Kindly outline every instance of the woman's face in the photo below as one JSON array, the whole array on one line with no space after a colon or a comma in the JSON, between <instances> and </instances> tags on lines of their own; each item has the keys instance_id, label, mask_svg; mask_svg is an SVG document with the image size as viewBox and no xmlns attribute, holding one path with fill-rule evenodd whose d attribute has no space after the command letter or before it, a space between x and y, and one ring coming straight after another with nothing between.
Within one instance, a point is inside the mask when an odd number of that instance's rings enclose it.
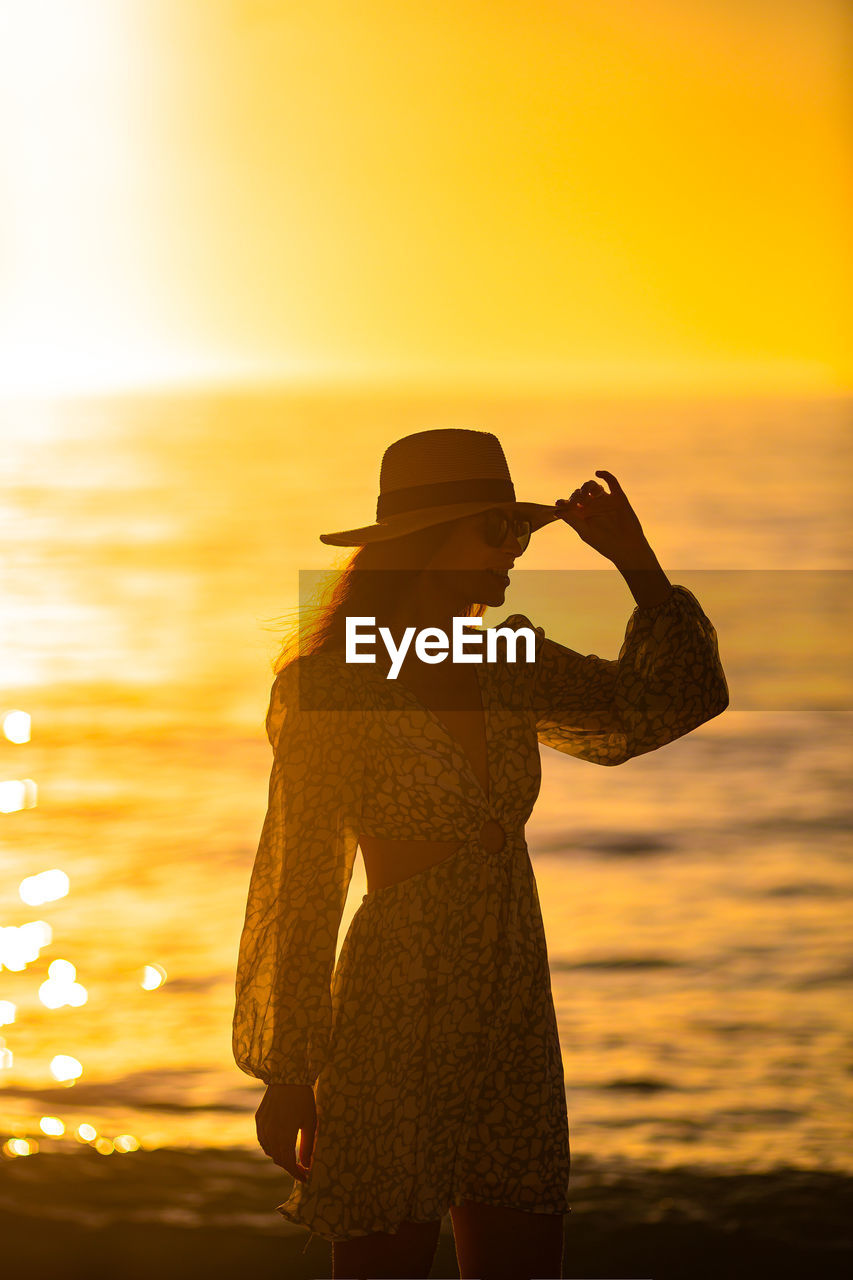
<instances>
[{"instance_id":1,"label":"woman's face","mask_svg":"<svg viewBox=\"0 0 853 1280\"><path fill-rule=\"evenodd\" d=\"M437 570L435 578L443 592L455 597L488 605L502 605L509 580L509 572L523 550L510 526L501 547L490 546L486 541L484 532L487 513L483 512L453 522L449 529L448 537L424 568L431 573ZM512 503L499 504L495 506L511 515L515 509Z\"/></svg>"}]
</instances>

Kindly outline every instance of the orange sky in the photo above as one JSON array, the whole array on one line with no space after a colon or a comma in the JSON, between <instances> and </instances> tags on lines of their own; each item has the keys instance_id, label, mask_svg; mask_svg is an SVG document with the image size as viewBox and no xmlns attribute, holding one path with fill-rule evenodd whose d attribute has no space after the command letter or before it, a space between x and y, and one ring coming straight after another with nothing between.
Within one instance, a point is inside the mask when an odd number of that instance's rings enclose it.
<instances>
[{"instance_id":1,"label":"orange sky","mask_svg":"<svg viewBox=\"0 0 853 1280\"><path fill-rule=\"evenodd\" d=\"M352 377L614 389L831 392L851 387L850 113L851 19L841 0L477 0L0 0L0 108L5 180L0 212L0 390L61 390L181 382Z\"/></svg>"}]
</instances>

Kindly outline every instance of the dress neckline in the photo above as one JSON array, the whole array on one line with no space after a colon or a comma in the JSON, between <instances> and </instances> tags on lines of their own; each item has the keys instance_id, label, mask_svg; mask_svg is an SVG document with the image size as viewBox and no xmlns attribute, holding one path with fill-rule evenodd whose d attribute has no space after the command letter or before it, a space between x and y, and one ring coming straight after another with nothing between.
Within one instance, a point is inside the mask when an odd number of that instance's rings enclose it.
<instances>
[{"instance_id":1,"label":"dress neckline","mask_svg":"<svg viewBox=\"0 0 853 1280\"><path fill-rule=\"evenodd\" d=\"M489 734L487 696L483 694L486 683L481 677L480 664L473 664L480 701L480 719L485 748L486 770L489 787L488 792L484 789L467 753L459 741L435 712L423 703L409 686L399 679L387 683L393 683L399 689L428 716L447 740L466 769L486 803L490 805L491 780L490 738Z\"/></svg>"}]
</instances>

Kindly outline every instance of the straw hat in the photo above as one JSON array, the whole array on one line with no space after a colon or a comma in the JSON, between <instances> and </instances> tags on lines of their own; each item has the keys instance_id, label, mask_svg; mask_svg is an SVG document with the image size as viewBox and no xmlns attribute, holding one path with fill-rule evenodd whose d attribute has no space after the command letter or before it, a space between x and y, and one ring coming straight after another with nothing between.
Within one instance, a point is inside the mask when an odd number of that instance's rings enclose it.
<instances>
[{"instance_id":1,"label":"straw hat","mask_svg":"<svg viewBox=\"0 0 853 1280\"><path fill-rule=\"evenodd\" d=\"M380 470L380 489L376 510L376 522L362 527L319 535L323 543L336 546L356 546L390 539L432 526L491 509L496 505L513 504L517 513L528 518L533 532L559 517L554 505L517 501L506 459L497 437L490 432L452 428L420 431L401 438L385 448Z\"/></svg>"}]
</instances>

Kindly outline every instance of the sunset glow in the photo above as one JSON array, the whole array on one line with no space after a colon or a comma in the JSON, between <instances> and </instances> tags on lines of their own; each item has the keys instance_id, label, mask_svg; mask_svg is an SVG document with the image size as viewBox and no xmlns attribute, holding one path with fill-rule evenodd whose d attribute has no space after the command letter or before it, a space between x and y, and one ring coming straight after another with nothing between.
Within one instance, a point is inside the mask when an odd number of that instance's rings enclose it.
<instances>
[{"instance_id":1,"label":"sunset glow","mask_svg":"<svg viewBox=\"0 0 853 1280\"><path fill-rule=\"evenodd\" d=\"M0 105L8 125L7 192L0 223L7 256L0 306L0 390L10 393L189 383L418 380L593 388L828 392L850 386L850 180L847 90L850 13L839 0L786 4L611 0L530 7L475 0L399 5L370 0L289 5L231 0L6 0L0 20Z\"/></svg>"},{"instance_id":2,"label":"sunset glow","mask_svg":"<svg viewBox=\"0 0 853 1280\"><path fill-rule=\"evenodd\" d=\"M564 1265L572 1275L697 1274L828 1274L848 1245L853 1136L849 1053L851 578L853 347L850 159L853 7L833 0L0 0L0 452L4 546L0 814L5 870L0 928L2 1258L11 1274L108 1274L131 1254L163 1280L222 1270L223 1249L259 1276L278 1262L325 1276L337 1246L442 1213L478 1185L502 1206L476 1219L477 1257L511 1271L543 1222L536 1274L559 1274L552 1220L576 1193L583 1222L566 1221ZM277 1213L311 1144L310 1079L320 1119L302 1243ZM454 1275L453 1236L443 1227L432 1272ZM381 520L395 509L418 531L406 545Z\"/></svg>"}]
</instances>

